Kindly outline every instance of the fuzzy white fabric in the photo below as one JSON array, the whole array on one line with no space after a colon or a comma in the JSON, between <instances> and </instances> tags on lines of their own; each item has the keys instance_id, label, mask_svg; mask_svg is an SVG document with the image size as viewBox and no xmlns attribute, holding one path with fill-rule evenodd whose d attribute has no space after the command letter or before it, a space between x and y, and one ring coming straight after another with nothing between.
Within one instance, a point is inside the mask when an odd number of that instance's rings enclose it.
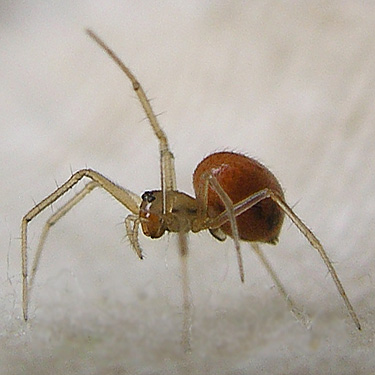
<instances>
[{"instance_id":1,"label":"fuzzy white fabric","mask_svg":"<svg viewBox=\"0 0 375 375\"><path fill-rule=\"evenodd\" d=\"M1 109L0 310L0 374L341 374L370 374L375 371L374 317L375 131L375 6L372 2L312 1L110 1L88 2L4 2L0 5L1 29ZM302 326L293 316L247 243L243 245L246 283L241 286L232 240L220 244L206 232L190 236L190 286L193 303L192 354L184 355L180 343L182 312L179 262L175 235L156 240L140 237L147 259L139 261L126 240L123 219L129 213L103 191L95 191L53 228L47 242L31 299L29 324L21 319L20 222L26 211L65 181L72 172L86 166L97 170L137 194L159 187L158 145L126 77L84 32L85 26L94 29L130 67L147 91L175 155L179 189L192 195L191 175L198 162L211 152L224 149L243 152L265 163L281 181L288 201L324 244L363 325L362 333L356 330L321 259L296 229L286 221L278 246L263 246L263 250L297 304L309 318L309 328ZM34 255L42 225L52 211L48 209L30 224L30 258ZM58 208L64 200L52 206Z\"/></svg>"}]
</instances>

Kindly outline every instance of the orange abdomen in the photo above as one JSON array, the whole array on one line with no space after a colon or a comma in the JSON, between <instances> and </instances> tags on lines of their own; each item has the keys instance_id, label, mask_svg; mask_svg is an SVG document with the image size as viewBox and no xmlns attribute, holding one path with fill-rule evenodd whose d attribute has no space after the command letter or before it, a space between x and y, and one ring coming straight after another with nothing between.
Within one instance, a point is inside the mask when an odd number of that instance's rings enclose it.
<instances>
[{"instance_id":1,"label":"orange abdomen","mask_svg":"<svg viewBox=\"0 0 375 375\"><path fill-rule=\"evenodd\" d=\"M197 167L193 176L193 182L196 195L198 202L202 202L200 187L203 182L201 178L203 173L208 172L215 176L221 186L231 199L234 204L265 188L270 188L284 200L284 196L280 185L273 174L264 166L255 160L244 155L231 152L219 152L207 156ZM241 240L259 242L276 243L283 221L284 215L276 203L269 198L267 198L254 206L236 218L240 237ZM225 206L219 197L213 189L209 186L208 197L208 214L212 219L225 210ZM221 228L227 235L231 236L231 229L229 223L225 223Z\"/></svg>"}]
</instances>

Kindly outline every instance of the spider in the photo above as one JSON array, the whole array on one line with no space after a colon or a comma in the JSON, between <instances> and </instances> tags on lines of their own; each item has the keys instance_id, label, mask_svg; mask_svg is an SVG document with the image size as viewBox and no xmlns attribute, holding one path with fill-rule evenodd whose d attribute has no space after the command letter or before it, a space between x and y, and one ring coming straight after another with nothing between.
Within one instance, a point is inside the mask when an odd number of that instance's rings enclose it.
<instances>
[{"instance_id":1,"label":"spider","mask_svg":"<svg viewBox=\"0 0 375 375\"><path fill-rule=\"evenodd\" d=\"M189 315L190 306L188 292L187 257L188 253L187 233L208 230L218 241L224 241L228 235L234 242L241 281L244 282L244 273L240 245L240 241L249 241L273 278L279 290L284 296L294 313L298 313L274 272L260 251L258 243L276 244L286 214L322 258L337 288L356 327L360 330L361 325L332 264L328 256L318 239L286 203L282 189L276 177L264 166L255 160L241 154L232 152L217 152L210 155L200 162L194 172L193 181L196 198L177 190L173 155L169 147L167 137L160 126L142 87L134 75L108 46L92 30L86 30L87 34L105 51L127 76L135 91L159 142L160 160L161 189L144 192L141 197L118 185L98 172L91 169L82 169L76 172L62 185L30 210L22 219L21 239L22 237L23 319L28 321L29 295L38 266L43 246L50 228L73 207L95 188L100 187L105 190L131 212L125 219L125 227L131 246L140 259L144 259L138 237L140 225L145 235L152 238L159 238L166 232L178 233L179 251L182 265L184 324L184 341L188 347ZM68 191L85 177L90 180L79 193L72 198L48 219L43 229L29 277L27 257L27 231L29 222Z\"/></svg>"}]
</instances>

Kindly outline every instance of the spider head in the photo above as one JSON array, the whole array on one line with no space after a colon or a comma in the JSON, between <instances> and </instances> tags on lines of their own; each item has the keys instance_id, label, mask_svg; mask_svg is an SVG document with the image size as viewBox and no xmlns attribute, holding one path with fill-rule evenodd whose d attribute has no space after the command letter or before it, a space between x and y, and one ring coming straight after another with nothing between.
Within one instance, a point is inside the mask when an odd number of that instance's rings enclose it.
<instances>
[{"instance_id":1,"label":"spider head","mask_svg":"<svg viewBox=\"0 0 375 375\"><path fill-rule=\"evenodd\" d=\"M143 232L146 236L153 238L158 238L162 236L167 228L164 221L162 217L162 191L147 191L141 195L142 201L139 214L141 220L141 224Z\"/></svg>"}]
</instances>

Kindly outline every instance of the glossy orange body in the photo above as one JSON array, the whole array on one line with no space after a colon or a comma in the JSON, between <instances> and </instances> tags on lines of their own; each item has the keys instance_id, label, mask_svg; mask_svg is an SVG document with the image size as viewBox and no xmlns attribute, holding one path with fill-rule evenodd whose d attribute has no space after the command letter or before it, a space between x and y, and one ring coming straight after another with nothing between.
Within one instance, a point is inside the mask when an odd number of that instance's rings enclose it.
<instances>
[{"instance_id":1,"label":"glossy orange body","mask_svg":"<svg viewBox=\"0 0 375 375\"><path fill-rule=\"evenodd\" d=\"M231 199L234 204L265 188L271 189L283 199L284 197L281 187L274 175L264 166L255 160L241 154L230 152L219 152L207 156L197 167L193 176L193 182L196 195L198 201L202 201L200 185L203 183L202 174L209 172L215 177L221 186ZM276 243L283 222L284 214L275 202L268 198L262 201L237 217L237 222L239 234L241 240L258 242ZM212 218L225 211L225 207L222 201L213 189L209 187L208 196L208 216ZM225 223L220 229L225 233L231 237L231 229L229 223Z\"/></svg>"}]
</instances>

